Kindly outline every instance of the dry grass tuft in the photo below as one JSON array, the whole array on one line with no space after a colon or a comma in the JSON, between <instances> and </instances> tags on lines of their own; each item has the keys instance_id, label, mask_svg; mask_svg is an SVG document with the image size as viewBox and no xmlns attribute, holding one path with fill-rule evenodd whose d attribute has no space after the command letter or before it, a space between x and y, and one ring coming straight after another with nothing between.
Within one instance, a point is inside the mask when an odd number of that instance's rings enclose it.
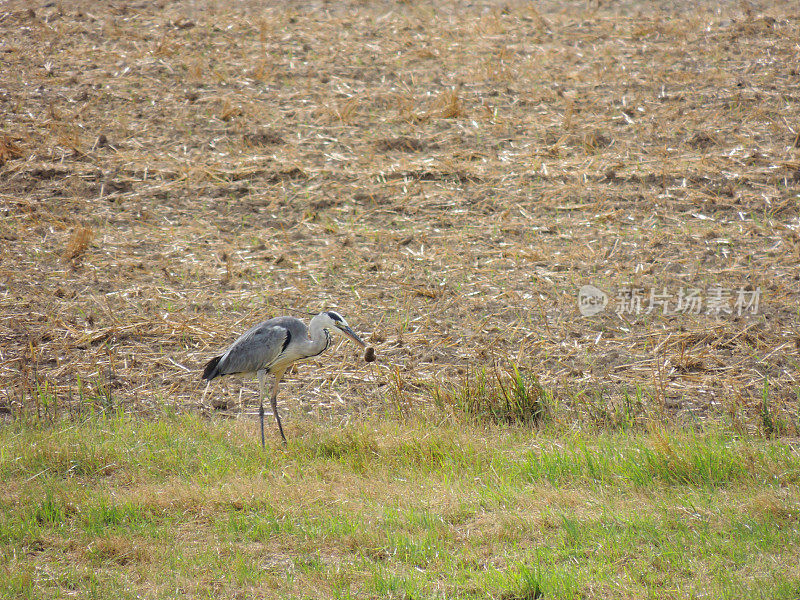
<instances>
[{"instance_id":1,"label":"dry grass tuft","mask_svg":"<svg viewBox=\"0 0 800 600\"><path fill-rule=\"evenodd\" d=\"M240 116L242 113L241 107L233 103L230 99L226 98L223 102L219 110L219 117L223 122L227 122L236 117Z\"/></svg>"},{"instance_id":2,"label":"dry grass tuft","mask_svg":"<svg viewBox=\"0 0 800 600\"><path fill-rule=\"evenodd\" d=\"M0 138L0 167L6 164L7 161L23 157L24 153L22 149L10 136L2 135Z\"/></svg>"},{"instance_id":3,"label":"dry grass tuft","mask_svg":"<svg viewBox=\"0 0 800 600\"><path fill-rule=\"evenodd\" d=\"M136 540L120 535L111 535L94 540L86 551L89 558L104 562L110 562L120 566L151 562L153 554L151 548Z\"/></svg>"},{"instance_id":4,"label":"dry grass tuft","mask_svg":"<svg viewBox=\"0 0 800 600\"><path fill-rule=\"evenodd\" d=\"M446 119L455 119L463 117L467 115L461 99L458 90L449 90L441 93L437 99L431 112L432 115Z\"/></svg>"},{"instance_id":5,"label":"dry grass tuft","mask_svg":"<svg viewBox=\"0 0 800 600\"><path fill-rule=\"evenodd\" d=\"M73 231L68 241L65 249L63 253L63 258L68 261L77 259L82 257L91 244L94 236L93 228L86 226L78 226Z\"/></svg>"},{"instance_id":6,"label":"dry grass tuft","mask_svg":"<svg viewBox=\"0 0 800 600\"><path fill-rule=\"evenodd\" d=\"M360 100L354 97L339 102L335 102L326 109L331 119L335 122L339 122L343 124L350 124L354 122L358 112L360 104Z\"/></svg>"}]
</instances>

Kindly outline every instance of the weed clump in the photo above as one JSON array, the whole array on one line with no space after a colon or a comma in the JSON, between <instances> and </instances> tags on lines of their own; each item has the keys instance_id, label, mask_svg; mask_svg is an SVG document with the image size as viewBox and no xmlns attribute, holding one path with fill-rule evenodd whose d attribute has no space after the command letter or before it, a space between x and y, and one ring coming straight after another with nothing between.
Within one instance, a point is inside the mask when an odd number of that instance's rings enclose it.
<instances>
[{"instance_id":1,"label":"weed clump","mask_svg":"<svg viewBox=\"0 0 800 600\"><path fill-rule=\"evenodd\" d=\"M485 369L478 372L467 374L461 381L454 384L437 385L433 391L434 402L437 407L450 413L456 418L475 423L539 426L546 422L551 416L551 404L550 397L534 375L520 371L516 365L512 365L505 373L495 369L492 377Z\"/></svg>"}]
</instances>

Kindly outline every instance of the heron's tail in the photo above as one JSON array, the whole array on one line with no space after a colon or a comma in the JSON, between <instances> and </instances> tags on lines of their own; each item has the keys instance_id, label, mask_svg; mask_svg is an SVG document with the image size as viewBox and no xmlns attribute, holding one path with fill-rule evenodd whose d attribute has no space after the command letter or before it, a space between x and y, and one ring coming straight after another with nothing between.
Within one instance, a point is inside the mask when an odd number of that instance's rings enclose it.
<instances>
[{"instance_id":1,"label":"heron's tail","mask_svg":"<svg viewBox=\"0 0 800 600\"><path fill-rule=\"evenodd\" d=\"M219 373L217 368L222 356L218 356L213 358L205 365L204 370L202 375L202 379L207 380L211 380L220 374Z\"/></svg>"}]
</instances>

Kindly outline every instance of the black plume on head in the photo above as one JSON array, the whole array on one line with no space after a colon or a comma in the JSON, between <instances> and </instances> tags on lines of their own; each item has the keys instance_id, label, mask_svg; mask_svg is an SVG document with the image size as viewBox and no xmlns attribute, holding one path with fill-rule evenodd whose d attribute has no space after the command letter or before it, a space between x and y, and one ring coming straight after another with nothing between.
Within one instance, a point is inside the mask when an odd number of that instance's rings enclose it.
<instances>
[{"instance_id":1,"label":"black plume on head","mask_svg":"<svg viewBox=\"0 0 800 600\"><path fill-rule=\"evenodd\" d=\"M333 311L327 311L327 313L326 313L333 321L338 322L342 322L343 320L341 316L337 313Z\"/></svg>"}]
</instances>

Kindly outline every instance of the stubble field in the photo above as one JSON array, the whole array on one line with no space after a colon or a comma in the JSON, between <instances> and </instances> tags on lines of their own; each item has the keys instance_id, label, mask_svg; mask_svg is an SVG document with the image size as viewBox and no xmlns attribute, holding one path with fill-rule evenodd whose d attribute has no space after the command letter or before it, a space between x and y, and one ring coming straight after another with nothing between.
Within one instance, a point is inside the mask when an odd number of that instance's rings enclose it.
<instances>
[{"instance_id":1,"label":"stubble field","mask_svg":"<svg viewBox=\"0 0 800 600\"><path fill-rule=\"evenodd\" d=\"M659 414L703 418L711 411L752 427L767 387L772 407L794 432L797 422L798 293L800 289L797 195L799 187L797 11L791 5L683 5L652 10L629 3L597 8L581 4L292 3L280 5L188 3L63 3L34 10L7 4L3 6L2 141L2 407L15 412L36 398L43 385L61 406L94 394L138 411L169 404L192 410L200 408L199 366L253 322L278 314L336 308L375 344L380 361L369 370L348 347L291 381L283 398L310 411L379 404L392 394L409 403L430 398L425 384L513 363L530 372L566 407L594 406L601 413L628 393ZM611 297L605 313L587 319L578 313L578 289L588 283L606 291ZM704 297L698 313L676 313L678 297L694 288ZM729 313L706 314L714 287L727 288ZM617 298L632 287L644 297L639 314ZM659 303L648 315L651 292L668 298L667 316ZM736 306L737 298L758 293L758 307Z\"/></svg>"},{"instance_id":2,"label":"stubble field","mask_svg":"<svg viewBox=\"0 0 800 600\"><path fill-rule=\"evenodd\" d=\"M505 452L518 457L530 449L519 430L496 423L519 417L483 411L512 397L535 400L534 424L558 436L572 430L722 429L728 434L772 438L796 459L791 441L800 431L800 269L800 49L800 12L794 2L456 2L7 2L0 4L0 407L9 440L20 439L19 423L56 423L133 415L181 420L180 414L235 418L236 453L255 437L256 382L216 381L206 391L201 366L253 323L273 316L336 308L378 353L370 365L346 342L287 375L279 399L285 426L313 467L320 454L305 447L328 427L343 428L332 443L350 470L353 455L378 456L377 474L391 472L392 429L348 437L376 417L397 420L400 441L427 431L420 418L442 425L445 438L462 422L476 436L479 455L493 455L491 435L512 435ZM665 582L589 584L590 577L551 588L557 597L702 593L694 587L669 588ZM430 583L370 587L360 572L326 595L437 595ZM6 455L7 507L19 504L36 472ZM785 498L769 487L752 506L780 512L778 523L796 519L797 494ZM582 316L577 293L586 284L606 292L608 304L599 315ZM489 582L490 595L528 592L518 567ZM387 542L388 554L360 557L389 573L398 546ZM497 529L482 552L528 535ZM242 588L230 582L191 592L232 597ZM127 576L98 583L100 590L138 589ZM487 457L458 472L467 480L495 463ZM795 462L772 481L778 490L797 479ZM461 508L408 505L458 520ZM683 565L664 579L690 581L697 573ZM608 492L579 481L600 506ZM198 505L219 506L219 497L200 490ZM476 586L451 582L455 594L477 595ZM68 522L71 509L54 496L62 518L44 524ZM207 431L191 420L200 437L219 435L216 419ZM487 509L472 491L466 511ZM264 573L241 585L263 591ZM123 441L131 437L132 422L114 429ZM752 582L771 570L764 567L737 580ZM780 570L789 595L797 574ZM433 526L423 518L414 525L427 536ZM569 520L550 525L568 537ZM325 574L342 564L320 559ZM315 577L292 593L309 594ZM792 556L778 552L778 564L791 565ZM7 521L7 549L17 545ZM131 464L123 478L139 477ZM164 586L148 593L169 597Z\"/></svg>"}]
</instances>

